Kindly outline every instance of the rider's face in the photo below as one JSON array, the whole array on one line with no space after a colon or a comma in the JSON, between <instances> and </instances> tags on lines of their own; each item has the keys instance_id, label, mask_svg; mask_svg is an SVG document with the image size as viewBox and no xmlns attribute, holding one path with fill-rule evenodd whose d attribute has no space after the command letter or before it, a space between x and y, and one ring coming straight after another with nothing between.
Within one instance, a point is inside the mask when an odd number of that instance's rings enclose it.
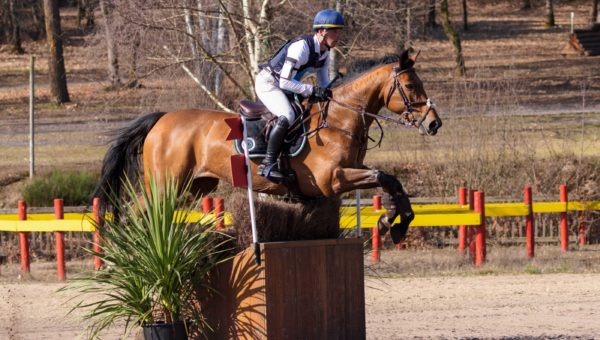
<instances>
[{"instance_id":1,"label":"rider's face","mask_svg":"<svg viewBox=\"0 0 600 340\"><path fill-rule=\"evenodd\" d=\"M323 45L327 46L330 48L332 48L336 46L341 36L341 29L323 29L319 31L319 33L322 37L322 39Z\"/></svg>"}]
</instances>

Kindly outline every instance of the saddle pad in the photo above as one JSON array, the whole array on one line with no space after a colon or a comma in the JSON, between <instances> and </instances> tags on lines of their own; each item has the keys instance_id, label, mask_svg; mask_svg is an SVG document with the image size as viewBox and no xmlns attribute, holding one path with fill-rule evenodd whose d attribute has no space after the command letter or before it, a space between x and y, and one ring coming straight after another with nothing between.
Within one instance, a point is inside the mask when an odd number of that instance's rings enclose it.
<instances>
[{"instance_id":1,"label":"saddle pad","mask_svg":"<svg viewBox=\"0 0 600 340\"><path fill-rule=\"evenodd\" d=\"M266 156L267 143L262 132L267 122L261 118L256 120L246 120L247 134L247 144L249 147L249 152L250 158L262 158ZM306 144L307 138L304 134L308 128L308 124L307 122L303 124L302 128L286 136L282 150L282 155L289 157L295 157L300 153ZM237 153L241 154L244 152L241 144L242 140L240 139L234 140L234 145Z\"/></svg>"}]
</instances>

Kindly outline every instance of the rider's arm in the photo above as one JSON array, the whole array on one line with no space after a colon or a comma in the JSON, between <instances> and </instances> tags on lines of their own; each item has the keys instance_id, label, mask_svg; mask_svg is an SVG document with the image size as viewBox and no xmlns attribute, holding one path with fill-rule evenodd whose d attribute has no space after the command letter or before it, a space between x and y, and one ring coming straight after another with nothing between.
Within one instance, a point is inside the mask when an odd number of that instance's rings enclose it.
<instances>
[{"instance_id":1,"label":"rider's arm","mask_svg":"<svg viewBox=\"0 0 600 340\"><path fill-rule=\"evenodd\" d=\"M327 54L325 62L323 66L317 69L316 76L317 74L317 80L320 87L325 87L330 84L329 83L330 81L329 76L330 54L330 52L327 52Z\"/></svg>"},{"instance_id":2,"label":"rider's arm","mask_svg":"<svg viewBox=\"0 0 600 340\"><path fill-rule=\"evenodd\" d=\"M312 93L313 89L313 85L301 83L293 78L295 76L299 67L307 63L309 58L310 53L308 44L305 41L301 40L291 44L288 49L286 59L280 73L279 87L284 90L291 91L291 92L301 94L306 97Z\"/></svg>"}]
</instances>

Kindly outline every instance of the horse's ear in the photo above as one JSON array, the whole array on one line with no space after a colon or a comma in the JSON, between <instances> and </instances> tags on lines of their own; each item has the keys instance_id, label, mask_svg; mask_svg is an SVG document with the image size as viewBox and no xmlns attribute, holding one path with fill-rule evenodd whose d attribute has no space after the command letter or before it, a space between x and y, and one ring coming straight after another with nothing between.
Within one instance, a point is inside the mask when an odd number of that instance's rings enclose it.
<instances>
[{"instance_id":1,"label":"horse's ear","mask_svg":"<svg viewBox=\"0 0 600 340\"><path fill-rule=\"evenodd\" d=\"M400 59L400 69L402 69L402 70L411 68L414 64L414 60L410 57L410 53L412 49L407 49L401 54Z\"/></svg>"},{"instance_id":2,"label":"horse's ear","mask_svg":"<svg viewBox=\"0 0 600 340\"><path fill-rule=\"evenodd\" d=\"M414 66L415 62L416 64L417 59L420 54L421 51L419 50L418 49L417 53L409 57L412 61Z\"/></svg>"}]
</instances>

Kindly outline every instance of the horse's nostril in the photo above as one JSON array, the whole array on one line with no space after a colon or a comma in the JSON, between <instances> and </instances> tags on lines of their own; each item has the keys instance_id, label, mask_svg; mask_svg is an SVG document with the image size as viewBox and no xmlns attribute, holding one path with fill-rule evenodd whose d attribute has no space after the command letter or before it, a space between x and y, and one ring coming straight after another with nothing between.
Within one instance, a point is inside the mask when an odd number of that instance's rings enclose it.
<instances>
[{"instance_id":1,"label":"horse's nostril","mask_svg":"<svg viewBox=\"0 0 600 340\"><path fill-rule=\"evenodd\" d=\"M439 124L437 120L432 121L429 125L429 131L434 132L436 132L440 125Z\"/></svg>"}]
</instances>

